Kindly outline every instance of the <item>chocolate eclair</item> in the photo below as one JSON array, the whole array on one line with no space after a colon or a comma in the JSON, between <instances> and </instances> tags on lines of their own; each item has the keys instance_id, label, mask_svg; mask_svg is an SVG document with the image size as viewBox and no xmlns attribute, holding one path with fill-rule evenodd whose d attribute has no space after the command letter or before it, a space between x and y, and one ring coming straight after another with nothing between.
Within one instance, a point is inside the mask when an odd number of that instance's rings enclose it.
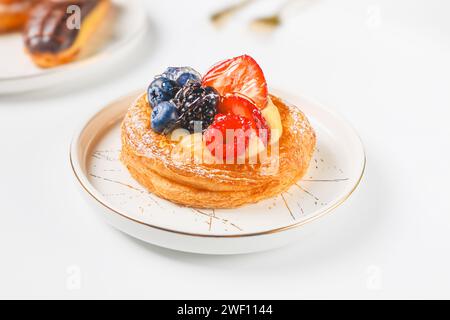
<instances>
[{"instance_id":1,"label":"chocolate eclair","mask_svg":"<svg viewBox=\"0 0 450 320\"><path fill-rule=\"evenodd\" d=\"M26 50L36 64L41 67L46 68L52 67L73 61L78 56L105 18L110 4L110 0L45 0L36 5L31 11L24 32L24 39Z\"/></svg>"}]
</instances>

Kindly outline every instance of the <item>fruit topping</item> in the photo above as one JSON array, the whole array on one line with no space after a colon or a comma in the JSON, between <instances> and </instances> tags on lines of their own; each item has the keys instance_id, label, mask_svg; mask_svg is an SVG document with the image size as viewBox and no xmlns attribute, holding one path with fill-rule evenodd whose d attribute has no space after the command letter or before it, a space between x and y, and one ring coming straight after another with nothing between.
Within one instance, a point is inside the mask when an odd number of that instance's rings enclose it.
<instances>
[{"instance_id":1,"label":"fruit topping","mask_svg":"<svg viewBox=\"0 0 450 320\"><path fill-rule=\"evenodd\" d=\"M268 104L266 108L261 111L262 114L266 122L270 129L270 141L269 139L271 145L279 141L280 137L282 136L283 130L281 119L281 117L278 109L275 105L269 97L269 99Z\"/></svg>"},{"instance_id":2,"label":"fruit topping","mask_svg":"<svg viewBox=\"0 0 450 320\"><path fill-rule=\"evenodd\" d=\"M194 69L190 67L168 67L162 76L174 81L176 81L179 86L184 86L188 81L201 82L201 76L199 72L198 72Z\"/></svg>"},{"instance_id":3,"label":"fruit topping","mask_svg":"<svg viewBox=\"0 0 450 320\"><path fill-rule=\"evenodd\" d=\"M173 151L172 156L176 161L181 161L185 163L193 161L196 163L209 163L211 164L215 162L215 158L211 154L209 150L205 146L202 133L194 133L185 136L179 141Z\"/></svg>"},{"instance_id":4,"label":"fruit topping","mask_svg":"<svg viewBox=\"0 0 450 320\"><path fill-rule=\"evenodd\" d=\"M220 99L219 95L215 89L211 87L204 87L198 82L193 82L189 81L176 95L173 101L177 105L179 113L178 125L183 128L189 130L191 133L195 131L205 131L211 123L212 123L217 112L217 107Z\"/></svg>"},{"instance_id":5,"label":"fruit topping","mask_svg":"<svg viewBox=\"0 0 450 320\"><path fill-rule=\"evenodd\" d=\"M159 103L171 100L180 89L180 87L175 81L168 79L164 77L158 77L152 82L148 88L148 100L152 107L156 107Z\"/></svg>"},{"instance_id":6,"label":"fruit topping","mask_svg":"<svg viewBox=\"0 0 450 320\"><path fill-rule=\"evenodd\" d=\"M151 127L155 132L160 133L166 134L172 131L176 127L177 123L176 123L179 118L179 113L177 108L175 104L171 101L163 101L154 108L153 109L151 117Z\"/></svg>"},{"instance_id":7,"label":"fruit topping","mask_svg":"<svg viewBox=\"0 0 450 320\"><path fill-rule=\"evenodd\" d=\"M268 90L266 81L262 70L255 60L251 57L247 55L241 56L224 61L217 64L203 77L202 84L205 86L213 86L223 97L227 94L236 92L250 98L260 110L266 107L268 99Z\"/></svg>"},{"instance_id":8,"label":"fruit topping","mask_svg":"<svg viewBox=\"0 0 450 320\"><path fill-rule=\"evenodd\" d=\"M257 134L266 146L270 138L270 129L266 122L266 121L262 114L260 109L257 108L253 101L243 95L239 93L229 93L222 97L218 109L218 113L229 114L233 114L242 116L254 122L257 129Z\"/></svg>"},{"instance_id":9,"label":"fruit topping","mask_svg":"<svg viewBox=\"0 0 450 320\"><path fill-rule=\"evenodd\" d=\"M256 127L254 122L240 115L228 114L217 114L213 122L205 132L204 137L207 148L210 150L211 154L217 158L228 159L234 159L244 154L249 144L250 139Z\"/></svg>"}]
</instances>

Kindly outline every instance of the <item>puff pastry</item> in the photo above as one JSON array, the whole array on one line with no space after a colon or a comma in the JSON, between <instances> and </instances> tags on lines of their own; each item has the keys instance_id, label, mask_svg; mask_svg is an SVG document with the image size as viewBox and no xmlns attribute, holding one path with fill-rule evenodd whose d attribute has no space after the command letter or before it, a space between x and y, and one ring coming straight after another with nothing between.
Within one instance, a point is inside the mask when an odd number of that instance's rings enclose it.
<instances>
[{"instance_id":1,"label":"puff pastry","mask_svg":"<svg viewBox=\"0 0 450 320\"><path fill-rule=\"evenodd\" d=\"M270 97L280 113L283 129L283 133L279 141L279 151L274 160L279 164L277 170L272 169L273 161L255 164L213 164L181 163L173 159L172 152L177 145L165 136L158 134L151 130L151 108L144 94L130 108L122 124L122 146L121 159L131 174L137 181L151 192L161 197L181 205L199 208L233 208L274 196L283 192L302 177L307 170L313 153L316 141L315 133L304 114L296 107L286 103L279 98L272 95Z\"/></svg>"}]
</instances>

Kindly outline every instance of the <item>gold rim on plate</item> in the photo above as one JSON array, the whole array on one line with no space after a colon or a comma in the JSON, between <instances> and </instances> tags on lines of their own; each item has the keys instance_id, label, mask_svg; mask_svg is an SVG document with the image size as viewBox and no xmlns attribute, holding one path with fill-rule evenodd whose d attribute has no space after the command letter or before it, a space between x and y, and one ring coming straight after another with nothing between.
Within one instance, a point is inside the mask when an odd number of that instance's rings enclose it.
<instances>
[{"instance_id":1,"label":"gold rim on plate","mask_svg":"<svg viewBox=\"0 0 450 320\"><path fill-rule=\"evenodd\" d=\"M328 207L323 210L316 213L312 216L299 222L286 226L259 232L241 234L219 235L209 234L193 233L176 230L162 227L143 222L130 217L125 213L119 211L113 208L93 194L90 189L95 189L92 185L89 187L83 182L74 164L73 153L74 143L79 137L86 127L84 126L82 130L78 132L76 137L72 141L70 146L69 157L72 170L77 180L85 191L98 203L105 208L125 219L139 224L148 227L161 231L169 232L175 234L195 237L208 238L235 238L259 236L268 235L290 230L296 228L300 227L306 224L314 221L326 215L344 203L355 191L361 182L364 175L367 163L365 149L359 136L353 128L346 122L345 122L347 126L349 126L358 138L360 142L363 155L363 165L358 179L350 191L338 200L332 206ZM105 108L103 108L89 119L93 118L104 110L111 106L109 103ZM116 102L124 100L131 97L133 95L128 95L116 100ZM336 116L332 111L331 113Z\"/></svg>"}]
</instances>

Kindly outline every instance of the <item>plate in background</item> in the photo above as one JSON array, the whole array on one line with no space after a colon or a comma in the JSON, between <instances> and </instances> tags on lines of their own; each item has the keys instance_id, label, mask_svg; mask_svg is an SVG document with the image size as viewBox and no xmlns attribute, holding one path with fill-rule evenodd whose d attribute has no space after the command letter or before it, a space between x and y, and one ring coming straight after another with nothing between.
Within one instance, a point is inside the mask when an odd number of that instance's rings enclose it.
<instances>
[{"instance_id":1,"label":"plate in background","mask_svg":"<svg viewBox=\"0 0 450 320\"><path fill-rule=\"evenodd\" d=\"M106 23L102 24L95 39L102 41L91 41L88 48L84 51L83 56L71 63L48 69L43 69L35 66L24 50L21 32L0 35L0 49L1 53L0 66L0 94L24 92L48 87L90 76L115 63L131 54L133 49L144 37L148 27L147 18L143 5L140 0L112 0L113 5Z\"/></svg>"},{"instance_id":2,"label":"plate in background","mask_svg":"<svg viewBox=\"0 0 450 320\"><path fill-rule=\"evenodd\" d=\"M159 246L182 251L210 254L235 254L267 250L285 245L295 240L302 231L299 227L318 218L331 211L344 202L356 188L361 180L365 166L365 153L361 142L357 134L345 120L319 105L303 98L274 92L300 108L310 120L317 134L317 146L309 170L304 178L286 192L276 197L236 209L200 210L178 206L149 193L132 178L119 159L121 145L120 136L120 124L130 104L135 100L139 93L135 92L108 105L82 126L72 142L70 158L73 171L90 202L113 226L134 237Z\"/></svg>"}]
</instances>

